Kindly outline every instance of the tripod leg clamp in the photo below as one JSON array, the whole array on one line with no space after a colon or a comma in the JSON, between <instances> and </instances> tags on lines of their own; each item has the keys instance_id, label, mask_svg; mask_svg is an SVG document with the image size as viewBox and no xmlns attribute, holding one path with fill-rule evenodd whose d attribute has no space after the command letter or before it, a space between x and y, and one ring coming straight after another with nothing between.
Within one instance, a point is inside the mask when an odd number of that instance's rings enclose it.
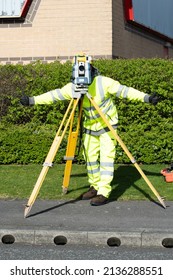
<instances>
[{"instance_id":1,"label":"tripod leg clamp","mask_svg":"<svg viewBox=\"0 0 173 280\"><path fill-rule=\"evenodd\" d=\"M74 156L73 156L69 157L71 156L67 157L69 156L64 156L64 160L74 160Z\"/></svg>"},{"instance_id":2,"label":"tripod leg clamp","mask_svg":"<svg viewBox=\"0 0 173 280\"><path fill-rule=\"evenodd\" d=\"M53 163L45 162L44 161L43 167L52 167L53 165Z\"/></svg>"}]
</instances>

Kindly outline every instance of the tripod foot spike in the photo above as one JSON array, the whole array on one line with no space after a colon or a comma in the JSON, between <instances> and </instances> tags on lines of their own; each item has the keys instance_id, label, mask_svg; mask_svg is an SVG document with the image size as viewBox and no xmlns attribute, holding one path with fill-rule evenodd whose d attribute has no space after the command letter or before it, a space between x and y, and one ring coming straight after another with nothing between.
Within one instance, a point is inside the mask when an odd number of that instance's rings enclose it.
<instances>
[{"instance_id":1,"label":"tripod foot spike","mask_svg":"<svg viewBox=\"0 0 173 280\"><path fill-rule=\"evenodd\" d=\"M160 202L165 209L167 208L167 207L162 199L161 198Z\"/></svg>"},{"instance_id":2,"label":"tripod foot spike","mask_svg":"<svg viewBox=\"0 0 173 280\"><path fill-rule=\"evenodd\" d=\"M26 205L25 207L24 214L24 218L27 218L28 215L31 210L31 207L33 206Z\"/></svg>"},{"instance_id":3,"label":"tripod foot spike","mask_svg":"<svg viewBox=\"0 0 173 280\"><path fill-rule=\"evenodd\" d=\"M68 188L63 186L62 187L62 194L64 195L68 193Z\"/></svg>"}]
</instances>

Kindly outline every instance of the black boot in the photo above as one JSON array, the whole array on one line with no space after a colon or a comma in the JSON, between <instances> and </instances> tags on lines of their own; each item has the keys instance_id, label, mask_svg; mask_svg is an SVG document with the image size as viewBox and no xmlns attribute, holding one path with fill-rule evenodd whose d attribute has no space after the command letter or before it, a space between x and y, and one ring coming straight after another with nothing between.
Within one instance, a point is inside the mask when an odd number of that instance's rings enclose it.
<instances>
[{"instance_id":1,"label":"black boot","mask_svg":"<svg viewBox=\"0 0 173 280\"><path fill-rule=\"evenodd\" d=\"M88 200L96 196L97 194L97 190L94 189L94 187L90 187L90 188L87 192L83 194L82 199L84 200Z\"/></svg>"},{"instance_id":2,"label":"black boot","mask_svg":"<svg viewBox=\"0 0 173 280\"><path fill-rule=\"evenodd\" d=\"M91 200L90 204L93 206L100 206L106 204L108 202L108 198L107 198L102 195L98 195L96 196Z\"/></svg>"}]
</instances>

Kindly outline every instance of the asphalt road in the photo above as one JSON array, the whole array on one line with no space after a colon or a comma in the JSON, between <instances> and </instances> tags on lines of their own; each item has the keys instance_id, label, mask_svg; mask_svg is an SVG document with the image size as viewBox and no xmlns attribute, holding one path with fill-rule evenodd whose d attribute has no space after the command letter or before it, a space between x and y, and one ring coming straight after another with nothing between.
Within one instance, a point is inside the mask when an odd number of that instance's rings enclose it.
<instances>
[{"instance_id":1,"label":"asphalt road","mask_svg":"<svg viewBox=\"0 0 173 280\"><path fill-rule=\"evenodd\" d=\"M169 207L165 209L153 201L130 201L126 202L120 201L113 202L106 204L101 207L91 207L88 201L53 201L37 200L29 217L24 220L23 213L24 206L26 202L22 200L0 200L0 240L4 241L10 234L15 239L15 243L25 243L39 245L54 244L55 240L63 236L66 241L67 245L105 245L113 239L118 239L122 246L156 247L162 247L167 241L173 248L173 221L172 217L173 201L166 202Z\"/></svg>"},{"instance_id":2,"label":"asphalt road","mask_svg":"<svg viewBox=\"0 0 173 280\"><path fill-rule=\"evenodd\" d=\"M0 244L0 260L173 260L173 248L153 247L149 248L141 247L143 248L137 247L135 248L122 246L118 247L113 247L98 245L100 246L92 245L57 245L35 245L17 244Z\"/></svg>"}]
</instances>

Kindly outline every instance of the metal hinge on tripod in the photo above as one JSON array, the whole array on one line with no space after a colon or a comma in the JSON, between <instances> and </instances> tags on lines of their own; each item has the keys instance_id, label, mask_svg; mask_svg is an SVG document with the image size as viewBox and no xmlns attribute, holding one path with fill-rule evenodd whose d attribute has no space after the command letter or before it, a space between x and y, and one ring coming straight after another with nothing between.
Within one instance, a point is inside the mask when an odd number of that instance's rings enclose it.
<instances>
[{"instance_id":1,"label":"metal hinge on tripod","mask_svg":"<svg viewBox=\"0 0 173 280\"><path fill-rule=\"evenodd\" d=\"M45 162L43 164L44 167L53 167L53 163Z\"/></svg>"},{"instance_id":2,"label":"metal hinge on tripod","mask_svg":"<svg viewBox=\"0 0 173 280\"><path fill-rule=\"evenodd\" d=\"M69 157L71 156L67 157L69 156L64 156L64 160L74 160L74 156L73 156Z\"/></svg>"}]
</instances>

